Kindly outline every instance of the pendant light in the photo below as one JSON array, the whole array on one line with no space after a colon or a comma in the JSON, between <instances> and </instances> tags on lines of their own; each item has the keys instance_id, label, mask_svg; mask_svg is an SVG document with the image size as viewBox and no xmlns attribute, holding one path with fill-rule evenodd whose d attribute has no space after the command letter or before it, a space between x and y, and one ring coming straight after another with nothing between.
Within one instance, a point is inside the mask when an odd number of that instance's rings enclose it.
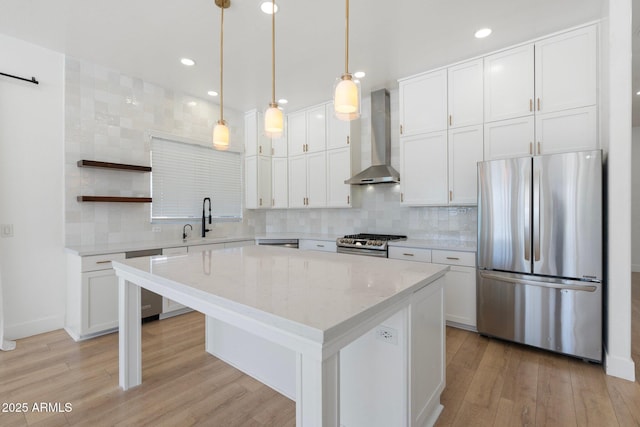
<instances>
[{"instance_id":1,"label":"pendant light","mask_svg":"<svg viewBox=\"0 0 640 427\"><path fill-rule=\"evenodd\" d=\"M271 0L272 32L272 95L271 102L265 112L264 119L265 132L268 137L273 138L278 138L282 135L284 126L283 112L278 106L278 104L275 100L275 17L276 11L275 0Z\"/></svg>"},{"instance_id":2,"label":"pendant light","mask_svg":"<svg viewBox=\"0 0 640 427\"><path fill-rule=\"evenodd\" d=\"M334 88L334 109L336 117L341 120L351 121L360 117L360 86L358 80L354 80L352 75L348 72L349 46L349 0L346 0L346 13L345 48L345 72L337 79Z\"/></svg>"},{"instance_id":3,"label":"pendant light","mask_svg":"<svg viewBox=\"0 0 640 427\"><path fill-rule=\"evenodd\" d=\"M224 150L228 149L229 143L229 130L223 117L223 35L224 13L224 9L230 7L231 0L215 0L215 4L221 9L220 38L220 118L215 126L213 130L213 147L220 150Z\"/></svg>"}]
</instances>

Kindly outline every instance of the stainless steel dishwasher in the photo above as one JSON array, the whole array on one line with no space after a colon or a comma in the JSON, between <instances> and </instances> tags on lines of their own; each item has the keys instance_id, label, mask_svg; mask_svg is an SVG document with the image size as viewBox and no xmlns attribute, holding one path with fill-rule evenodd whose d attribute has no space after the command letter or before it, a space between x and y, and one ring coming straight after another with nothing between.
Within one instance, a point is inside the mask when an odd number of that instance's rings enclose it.
<instances>
[{"instance_id":1,"label":"stainless steel dishwasher","mask_svg":"<svg viewBox=\"0 0 640 427\"><path fill-rule=\"evenodd\" d=\"M298 239L256 239L257 245L280 246L281 247L292 248L299 249L299 243Z\"/></svg>"},{"instance_id":2,"label":"stainless steel dishwasher","mask_svg":"<svg viewBox=\"0 0 640 427\"><path fill-rule=\"evenodd\" d=\"M163 304L162 296L141 287L141 317L142 321L156 320L162 312ZM151 249L147 250L131 251L125 253L125 259L158 255L162 255L162 249Z\"/></svg>"}]
</instances>

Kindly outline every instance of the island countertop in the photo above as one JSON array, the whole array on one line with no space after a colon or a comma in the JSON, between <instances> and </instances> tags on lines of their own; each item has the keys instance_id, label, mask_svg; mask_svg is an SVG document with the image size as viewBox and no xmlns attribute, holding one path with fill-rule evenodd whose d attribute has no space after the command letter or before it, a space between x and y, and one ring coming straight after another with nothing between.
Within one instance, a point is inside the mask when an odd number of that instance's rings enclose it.
<instances>
[{"instance_id":1,"label":"island countertop","mask_svg":"<svg viewBox=\"0 0 640 427\"><path fill-rule=\"evenodd\" d=\"M283 248L262 246L247 246L200 253L166 257L138 258L113 262L114 268L118 271L131 273L150 280L165 290L173 288L189 298L223 307L262 322L321 343L337 337L354 324L390 306L445 274L449 267L387 259L383 260L362 256L293 250Z\"/></svg>"}]
</instances>

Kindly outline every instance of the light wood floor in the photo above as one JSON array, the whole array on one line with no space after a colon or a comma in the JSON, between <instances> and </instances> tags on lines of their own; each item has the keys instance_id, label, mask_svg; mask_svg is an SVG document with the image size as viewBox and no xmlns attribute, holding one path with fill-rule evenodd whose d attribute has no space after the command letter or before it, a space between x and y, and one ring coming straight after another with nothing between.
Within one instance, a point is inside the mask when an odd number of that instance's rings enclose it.
<instances>
[{"instance_id":1,"label":"light wood floor","mask_svg":"<svg viewBox=\"0 0 640 427\"><path fill-rule=\"evenodd\" d=\"M4 404L27 403L29 411L25 413L0 412L0 426L172 426L295 426L295 403L204 352L204 322L202 314L192 313L143 325L143 385L123 393L118 386L117 333L76 344L63 330L19 340L16 351L0 353L0 411L11 409ZM640 426L640 384L605 376L602 366L522 346L485 338L470 332L447 328L447 386L441 398L445 408L436 426ZM640 376L640 274L633 274L633 356L636 361L636 378ZM41 402L73 405L70 412L33 412L33 405Z\"/></svg>"}]
</instances>

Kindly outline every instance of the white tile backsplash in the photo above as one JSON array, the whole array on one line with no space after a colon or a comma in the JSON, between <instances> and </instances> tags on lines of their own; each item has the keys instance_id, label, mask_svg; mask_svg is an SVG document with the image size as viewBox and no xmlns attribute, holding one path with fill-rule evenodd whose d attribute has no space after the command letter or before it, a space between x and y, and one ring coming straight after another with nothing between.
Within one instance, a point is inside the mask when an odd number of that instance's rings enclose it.
<instances>
[{"instance_id":1,"label":"white tile backsplash","mask_svg":"<svg viewBox=\"0 0 640 427\"><path fill-rule=\"evenodd\" d=\"M74 58L67 57L65 61L65 201L66 245L71 246L161 240L181 239L183 224L160 224L160 232L153 232L150 220L150 204L105 203L77 202L77 195L132 196L150 196L150 174L85 168L78 168L76 162L81 159L145 165L150 165L150 150L149 131L157 131L201 141L210 141L213 124L218 120L219 106L200 99L171 91L135 77L124 75L115 70ZM209 236L235 236L264 232L264 213L245 210L243 222L217 223ZM243 114L225 109L225 115L229 123L232 143L243 146ZM194 235L200 235L200 223L192 221Z\"/></svg>"}]
</instances>

